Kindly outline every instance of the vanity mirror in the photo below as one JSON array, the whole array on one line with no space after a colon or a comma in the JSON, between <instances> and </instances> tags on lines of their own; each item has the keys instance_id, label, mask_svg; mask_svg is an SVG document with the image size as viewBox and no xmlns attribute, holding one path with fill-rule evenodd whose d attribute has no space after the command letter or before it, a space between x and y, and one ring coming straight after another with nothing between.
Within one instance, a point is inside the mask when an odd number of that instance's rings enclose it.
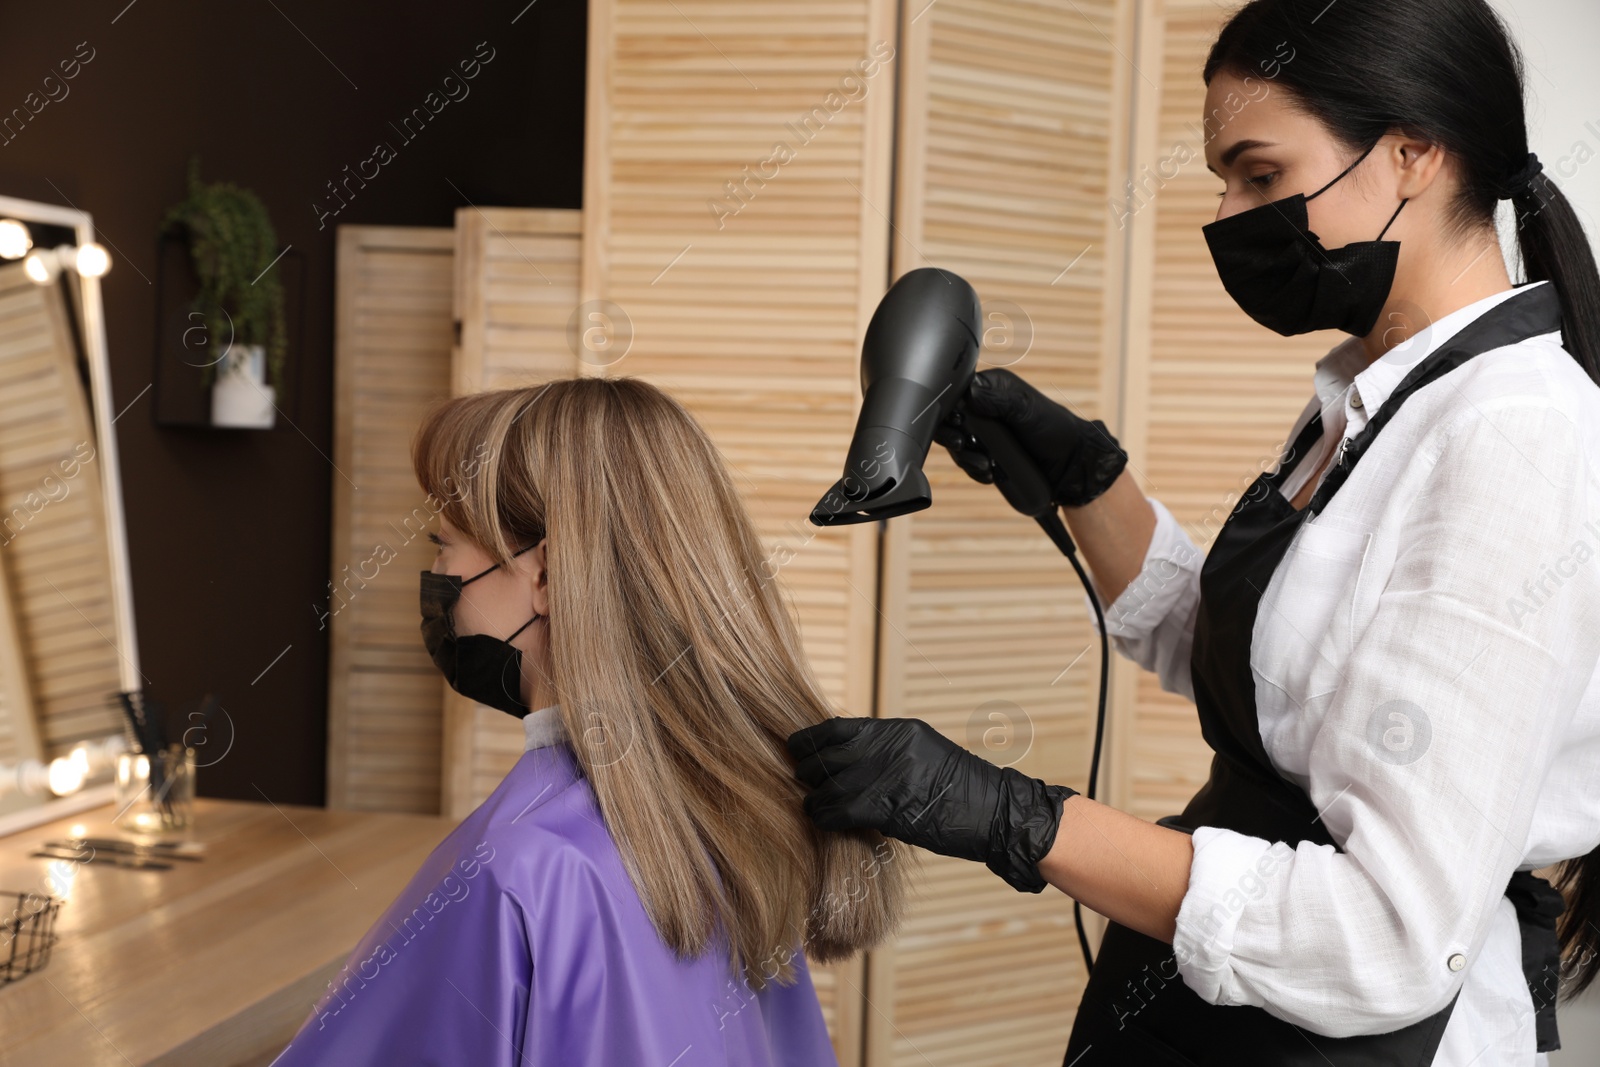
<instances>
[{"instance_id":1,"label":"vanity mirror","mask_svg":"<svg viewBox=\"0 0 1600 1067\"><path fill-rule=\"evenodd\" d=\"M52 818L63 809L111 799L105 764L124 728L117 694L141 692L115 436L100 278L111 265L87 212L0 195L0 829L32 820L24 811Z\"/></svg>"}]
</instances>

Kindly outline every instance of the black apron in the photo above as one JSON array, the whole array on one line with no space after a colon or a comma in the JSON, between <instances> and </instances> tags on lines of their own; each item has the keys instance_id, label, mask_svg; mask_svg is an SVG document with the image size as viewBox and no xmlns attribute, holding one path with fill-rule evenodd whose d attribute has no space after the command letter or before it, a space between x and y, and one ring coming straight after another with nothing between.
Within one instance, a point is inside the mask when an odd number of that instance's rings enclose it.
<instances>
[{"instance_id":1,"label":"black apron","mask_svg":"<svg viewBox=\"0 0 1600 1067\"><path fill-rule=\"evenodd\" d=\"M1339 848L1304 791L1275 771L1261 741L1250 660L1251 637L1260 599L1302 521L1323 509L1369 446L1411 394L1481 352L1560 329L1559 301L1552 282L1504 299L1411 369L1376 415L1347 445L1303 510L1295 510L1279 488L1323 434L1318 411L1286 452L1275 473L1261 475L1245 494L1219 533L1203 564L1191 660L1193 687L1202 734L1214 753L1209 779L1181 813L1157 822L1189 833L1203 825L1292 844L1307 840ZM1308 1032L1253 1006L1217 1006L1202 1000L1178 975L1173 946L1110 921L1085 990L1063 1063L1075 1067L1272 1064L1276 1067L1424 1067L1432 1063L1456 998L1433 1016L1390 1033L1334 1038ZM1544 880L1519 870L1506 889L1518 911L1525 973L1535 1001L1539 1051L1557 1048L1553 994L1559 958L1553 922L1562 909L1562 896Z\"/></svg>"}]
</instances>

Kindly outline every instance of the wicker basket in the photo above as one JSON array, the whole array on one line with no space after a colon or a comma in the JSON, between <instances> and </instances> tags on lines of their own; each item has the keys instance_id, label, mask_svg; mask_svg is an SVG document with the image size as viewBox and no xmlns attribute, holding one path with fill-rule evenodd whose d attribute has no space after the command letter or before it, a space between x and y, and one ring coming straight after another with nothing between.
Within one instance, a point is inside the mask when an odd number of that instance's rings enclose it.
<instances>
[{"instance_id":1,"label":"wicker basket","mask_svg":"<svg viewBox=\"0 0 1600 1067\"><path fill-rule=\"evenodd\" d=\"M0 984L7 983L44 967L58 936L54 931L54 923L62 901L59 897L34 893L0 890L0 899L15 898L11 914L0 934Z\"/></svg>"}]
</instances>

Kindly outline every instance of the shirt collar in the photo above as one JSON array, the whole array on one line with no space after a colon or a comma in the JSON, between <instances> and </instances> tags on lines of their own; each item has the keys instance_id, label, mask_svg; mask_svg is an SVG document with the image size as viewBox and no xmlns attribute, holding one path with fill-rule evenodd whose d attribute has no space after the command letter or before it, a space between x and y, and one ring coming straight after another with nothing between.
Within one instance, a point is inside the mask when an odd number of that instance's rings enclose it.
<instances>
[{"instance_id":1,"label":"shirt collar","mask_svg":"<svg viewBox=\"0 0 1600 1067\"><path fill-rule=\"evenodd\" d=\"M525 741L525 751L549 746L566 739L566 734L559 712L559 704L552 705L533 711L523 718Z\"/></svg>"},{"instance_id":2,"label":"shirt collar","mask_svg":"<svg viewBox=\"0 0 1600 1067\"><path fill-rule=\"evenodd\" d=\"M1325 426L1332 422L1334 412L1343 409L1354 433L1380 409L1407 374L1428 355L1439 349L1466 326L1506 299L1546 282L1538 281L1490 295L1440 318L1368 364L1360 338L1352 336L1317 361L1313 377L1316 394L1320 402ZM1350 402L1359 397L1359 407Z\"/></svg>"}]
</instances>

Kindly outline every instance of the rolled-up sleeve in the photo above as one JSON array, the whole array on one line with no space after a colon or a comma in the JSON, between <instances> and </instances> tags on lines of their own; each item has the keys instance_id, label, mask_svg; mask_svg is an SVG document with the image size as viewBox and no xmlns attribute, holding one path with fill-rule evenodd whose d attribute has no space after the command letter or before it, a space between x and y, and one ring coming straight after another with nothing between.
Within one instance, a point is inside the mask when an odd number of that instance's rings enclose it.
<instances>
[{"instance_id":1,"label":"rolled-up sleeve","mask_svg":"<svg viewBox=\"0 0 1600 1067\"><path fill-rule=\"evenodd\" d=\"M1331 1036L1386 1032L1435 1014L1455 996L1486 938L1509 878L1523 862L1539 791L1600 659L1600 512L1583 433L1555 407L1520 400L1489 408L1471 404L1424 440L1414 462L1432 464L1401 518L1395 560L1369 625L1355 637L1335 692L1319 702L1307 769L1309 798L1345 851L1309 842L1271 842L1211 826L1196 829L1189 885L1177 918L1174 951L1183 980L1210 1004L1253 1005L1315 1033Z\"/></svg>"},{"instance_id":2,"label":"rolled-up sleeve","mask_svg":"<svg viewBox=\"0 0 1600 1067\"><path fill-rule=\"evenodd\" d=\"M1199 577L1204 556L1163 503L1147 496L1156 516L1156 524L1141 570L1111 604L1105 607L1105 631L1119 653L1158 675L1162 689L1194 700L1190 668L1194 626L1200 598ZM1085 611L1094 619L1093 605L1084 593Z\"/></svg>"}]
</instances>

